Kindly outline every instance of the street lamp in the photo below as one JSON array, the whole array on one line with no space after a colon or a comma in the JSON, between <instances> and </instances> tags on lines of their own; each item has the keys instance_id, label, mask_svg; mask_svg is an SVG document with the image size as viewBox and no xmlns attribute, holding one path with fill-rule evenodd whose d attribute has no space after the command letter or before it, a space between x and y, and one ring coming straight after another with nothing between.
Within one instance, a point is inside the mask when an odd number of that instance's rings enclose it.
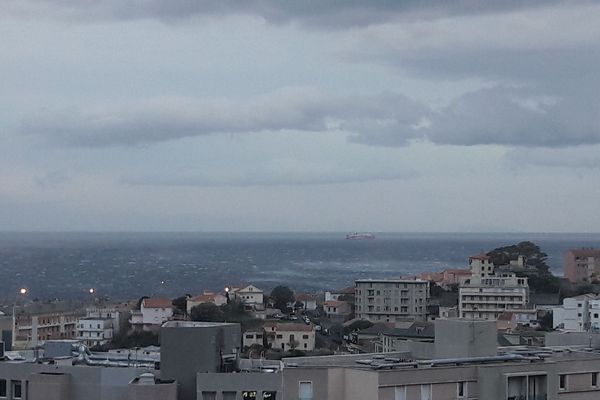
<instances>
[{"instance_id":1,"label":"street lamp","mask_svg":"<svg viewBox=\"0 0 600 400\"><path fill-rule=\"evenodd\" d=\"M19 296L23 297L28 293L28 289L24 287L23 287L21 288L20 288L13 304L12 313L12 332L11 351L14 346L16 339L16 305L19 298Z\"/></svg>"}]
</instances>

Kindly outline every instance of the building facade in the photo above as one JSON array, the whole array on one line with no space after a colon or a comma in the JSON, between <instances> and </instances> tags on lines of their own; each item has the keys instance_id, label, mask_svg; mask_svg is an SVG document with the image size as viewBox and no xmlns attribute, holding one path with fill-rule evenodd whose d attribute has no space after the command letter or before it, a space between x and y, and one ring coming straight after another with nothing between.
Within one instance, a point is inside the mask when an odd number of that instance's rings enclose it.
<instances>
[{"instance_id":1,"label":"building facade","mask_svg":"<svg viewBox=\"0 0 600 400\"><path fill-rule=\"evenodd\" d=\"M81 341L89 347L100 346L107 344L112 340L114 333L113 324L113 320L109 318L80 318L77 323L77 334L76 339Z\"/></svg>"},{"instance_id":2,"label":"building facade","mask_svg":"<svg viewBox=\"0 0 600 400\"><path fill-rule=\"evenodd\" d=\"M583 249L574 249L570 250L565 254L564 275L571 283L596 283L600 282L600 249L585 248Z\"/></svg>"},{"instance_id":3,"label":"building facade","mask_svg":"<svg viewBox=\"0 0 600 400\"><path fill-rule=\"evenodd\" d=\"M212 303L218 306L223 305L227 303L227 299L224 295L216 293L209 292L205 292L201 295L195 296L187 299L186 306L188 315L190 314L192 308L205 303Z\"/></svg>"},{"instance_id":4,"label":"building facade","mask_svg":"<svg viewBox=\"0 0 600 400\"><path fill-rule=\"evenodd\" d=\"M131 316L130 323L134 330L146 330L144 331L158 330L163 323L172 319L173 315L173 309L172 300L165 298L144 298L141 303L139 311L137 310L131 312Z\"/></svg>"},{"instance_id":5,"label":"building facade","mask_svg":"<svg viewBox=\"0 0 600 400\"><path fill-rule=\"evenodd\" d=\"M26 313L21 313L17 312L14 319L14 328L15 336L13 339L13 347L18 348L28 348L43 344L46 340L71 339L75 339L77 332L77 321L81 314L76 311L56 311L58 312Z\"/></svg>"},{"instance_id":6,"label":"building facade","mask_svg":"<svg viewBox=\"0 0 600 400\"><path fill-rule=\"evenodd\" d=\"M561 307L557 307L553 309L553 328L568 332L600 332L600 296L593 294L585 294L576 297L563 299L563 303Z\"/></svg>"},{"instance_id":7,"label":"building facade","mask_svg":"<svg viewBox=\"0 0 600 400\"><path fill-rule=\"evenodd\" d=\"M496 320L503 312L526 308L529 301L529 290L526 278L517 277L513 274L491 275L485 274L484 278L479 275L473 275L469 278L464 280L459 289L459 317L473 319L485 319Z\"/></svg>"},{"instance_id":8,"label":"building facade","mask_svg":"<svg viewBox=\"0 0 600 400\"><path fill-rule=\"evenodd\" d=\"M356 318L376 322L413 321L427 321L427 308L429 301L429 282L418 280L386 279L364 279L355 281L355 312Z\"/></svg>"}]
</instances>

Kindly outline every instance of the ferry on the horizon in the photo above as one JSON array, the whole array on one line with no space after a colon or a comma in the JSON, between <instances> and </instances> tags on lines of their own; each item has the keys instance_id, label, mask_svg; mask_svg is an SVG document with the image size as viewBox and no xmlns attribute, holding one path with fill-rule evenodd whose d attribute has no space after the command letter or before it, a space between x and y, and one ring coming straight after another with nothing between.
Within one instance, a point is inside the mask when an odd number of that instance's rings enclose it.
<instances>
[{"instance_id":1,"label":"ferry on the horizon","mask_svg":"<svg viewBox=\"0 0 600 400\"><path fill-rule=\"evenodd\" d=\"M371 233L365 233L353 232L355 233L347 234L345 239L350 240L371 240L375 239L375 235Z\"/></svg>"}]
</instances>

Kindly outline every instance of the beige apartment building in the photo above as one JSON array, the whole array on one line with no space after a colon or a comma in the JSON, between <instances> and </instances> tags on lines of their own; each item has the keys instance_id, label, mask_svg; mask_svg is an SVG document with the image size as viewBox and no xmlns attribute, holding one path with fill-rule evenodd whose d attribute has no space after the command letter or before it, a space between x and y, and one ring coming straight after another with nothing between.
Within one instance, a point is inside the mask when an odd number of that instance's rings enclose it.
<instances>
[{"instance_id":1,"label":"beige apartment building","mask_svg":"<svg viewBox=\"0 0 600 400\"><path fill-rule=\"evenodd\" d=\"M483 319L496 320L503 312L513 310L526 308L529 300L529 291L527 282L527 278L523 278L517 277L513 274L503 274L499 276L491 275L486 277L474 276L463 281L459 289L459 317L473 319Z\"/></svg>"},{"instance_id":2,"label":"beige apartment building","mask_svg":"<svg viewBox=\"0 0 600 400\"><path fill-rule=\"evenodd\" d=\"M600 249L586 248L574 249L568 251L565 256L564 275L571 283L591 283L600 281Z\"/></svg>"},{"instance_id":3,"label":"beige apartment building","mask_svg":"<svg viewBox=\"0 0 600 400\"><path fill-rule=\"evenodd\" d=\"M427 307L429 300L429 281L394 279L362 279L355 281L355 296L356 300L355 311L356 318L377 322L416 321L427 321Z\"/></svg>"},{"instance_id":4,"label":"beige apartment building","mask_svg":"<svg viewBox=\"0 0 600 400\"><path fill-rule=\"evenodd\" d=\"M500 315L506 311L526 308L529 301L529 291L527 278L518 277L512 272L497 273L490 257L484 254L469 257L469 265L471 276L462 279L459 289L459 318L476 319L497 320Z\"/></svg>"}]
</instances>

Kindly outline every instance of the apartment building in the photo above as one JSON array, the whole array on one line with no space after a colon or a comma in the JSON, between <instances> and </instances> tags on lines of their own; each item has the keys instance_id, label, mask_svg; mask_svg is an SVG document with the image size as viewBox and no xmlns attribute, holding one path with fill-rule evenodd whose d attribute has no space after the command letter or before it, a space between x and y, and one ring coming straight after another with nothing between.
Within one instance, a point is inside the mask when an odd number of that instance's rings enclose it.
<instances>
[{"instance_id":1,"label":"apartment building","mask_svg":"<svg viewBox=\"0 0 600 400\"><path fill-rule=\"evenodd\" d=\"M595 294L584 294L571 298L565 298L561 307L553 308L553 328L568 332L600 332L600 296Z\"/></svg>"},{"instance_id":2,"label":"apartment building","mask_svg":"<svg viewBox=\"0 0 600 400\"><path fill-rule=\"evenodd\" d=\"M84 318L80 318L77 322L77 334L76 339L82 341L87 346L91 347L104 345L108 343L112 340L114 333L113 324L113 320L109 318L95 318L88 317Z\"/></svg>"},{"instance_id":3,"label":"apartment building","mask_svg":"<svg viewBox=\"0 0 600 400\"><path fill-rule=\"evenodd\" d=\"M600 282L600 249L586 248L580 249L571 249L565 254L564 275L571 283L587 283Z\"/></svg>"},{"instance_id":4,"label":"apartment building","mask_svg":"<svg viewBox=\"0 0 600 400\"><path fill-rule=\"evenodd\" d=\"M474 275L464 280L459 289L459 315L462 318L477 319L487 319L496 320L500 315L506 311L527 308L529 300L529 290L527 282L527 278L522 278L510 273L499 275L489 275L487 274L483 277L478 275Z\"/></svg>"},{"instance_id":5,"label":"apartment building","mask_svg":"<svg viewBox=\"0 0 600 400\"><path fill-rule=\"evenodd\" d=\"M418 280L390 279L362 279L355 281L355 296L356 300L355 309L356 318L376 322L415 321L427 321L427 308L429 301L429 282Z\"/></svg>"},{"instance_id":6,"label":"apartment building","mask_svg":"<svg viewBox=\"0 0 600 400\"><path fill-rule=\"evenodd\" d=\"M13 348L30 348L45 343L43 341L61 339L75 339L77 332L76 326L78 318L82 315L79 311L68 310L64 311L54 310L50 307L45 306L26 308L15 311L14 326Z\"/></svg>"}]
</instances>

